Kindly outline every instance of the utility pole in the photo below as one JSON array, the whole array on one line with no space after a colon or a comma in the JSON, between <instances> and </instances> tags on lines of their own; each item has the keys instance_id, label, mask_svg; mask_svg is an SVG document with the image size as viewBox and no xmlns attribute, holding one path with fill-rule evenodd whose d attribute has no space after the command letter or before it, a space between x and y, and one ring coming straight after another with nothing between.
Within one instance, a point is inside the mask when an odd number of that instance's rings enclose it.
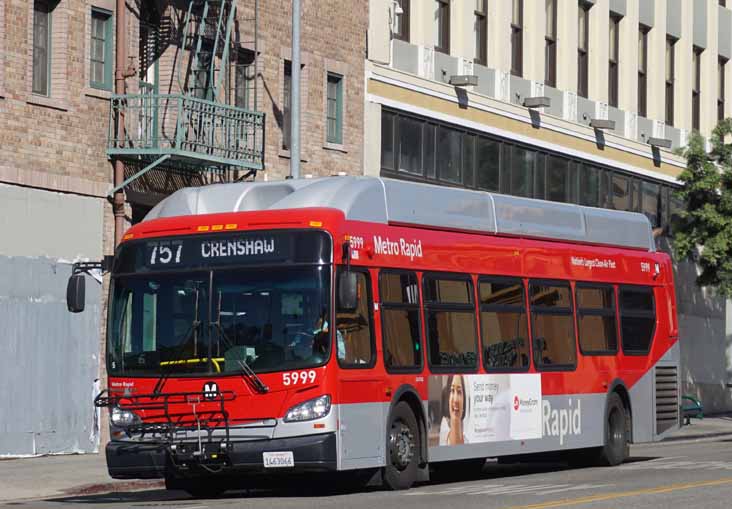
<instances>
[{"instance_id":1,"label":"utility pole","mask_svg":"<svg viewBox=\"0 0 732 509\"><path fill-rule=\"evenodd\" d=\"M125 21L126 0L116 0L116 17L115 74L115 94L121 95L125 93L126 32ZM115 249L120 244L124 230L125 223L124 196L123 190L119 189L114 195L113 201ZM114 162L114 172L113 184L116 189L124 180L124 163L118 156ZM118 109L116 113L116 138L120 139L124 131L124 120Z\"/></svg>"},{"instance_id":2,"label":"utility pole","mask_svg":"<svg viewBox=\"0 0 732 509\"><path fill-rule=\"evenodd\" d=\"M300 175L300 64L300 0L292 0L292 40L291 81L291 90L290 113L291 118L290 155L290 178L297 179Z\"/></svg>"}]
</instances>

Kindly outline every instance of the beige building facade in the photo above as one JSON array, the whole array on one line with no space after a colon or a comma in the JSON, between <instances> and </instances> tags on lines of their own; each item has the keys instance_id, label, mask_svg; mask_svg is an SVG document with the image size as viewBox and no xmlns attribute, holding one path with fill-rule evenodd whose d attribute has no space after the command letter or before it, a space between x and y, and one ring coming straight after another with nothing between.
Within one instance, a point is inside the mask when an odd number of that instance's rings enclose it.
<instances>
[{"instance_id":1,"label":"beige building facade","mask_svg":"<svg viewBox=\"0 0 732 509\"><path fill-rule=\"evenodd\" d=\"M364 173L644 213L653 225L659 249L670 251L670 222L681 205L672 195L686 162L674 152L686 144L690 131L697 130L707 139L719 119L732 116L731 87L732 12L721 0L370 0L366 84ZM732 306L694 285L695 269L691 264L678 263L677 276L682 342L682 392L700 396L709 411L732 410Z\"/></svg>"}]
</instances>

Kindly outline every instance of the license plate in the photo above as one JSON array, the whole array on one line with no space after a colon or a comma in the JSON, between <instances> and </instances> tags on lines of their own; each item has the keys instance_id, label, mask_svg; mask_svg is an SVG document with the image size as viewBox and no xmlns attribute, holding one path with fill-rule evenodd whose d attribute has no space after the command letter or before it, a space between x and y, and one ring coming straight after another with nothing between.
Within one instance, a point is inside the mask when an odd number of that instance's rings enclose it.
<instances>
[{"instance_id":1,"label":"license plate","mask_svg":"<svg viewBox=\"0 0 732 509\"><path fill-rule=\"evenodd\" d=\"M294 457L292 451L284 451L280 452L263 452L263 462L265 468L277 468L294 467Z\"/></svg>"}]
</instances>

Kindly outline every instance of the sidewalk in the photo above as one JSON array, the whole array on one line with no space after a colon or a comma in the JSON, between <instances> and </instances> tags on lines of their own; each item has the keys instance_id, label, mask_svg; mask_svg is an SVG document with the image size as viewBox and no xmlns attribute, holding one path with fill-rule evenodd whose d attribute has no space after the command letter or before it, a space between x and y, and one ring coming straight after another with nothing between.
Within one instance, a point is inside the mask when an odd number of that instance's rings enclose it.
<instances>
[{"instance_id":1,"label":"sidewalk","mask_svg":"<svg viewBox=\"0 0 732 509\"><path fill-rule=\"evenodd\" d=\"M7 502L26 499L51 498L80 494L106 493L117 490L124 491L159 488L163 486L162 481L150 480L115 480L108 476L104 454L87 454L85 455L61 455L14 459L0 459L0 505Z\"/></svg>"},{"instance_id":2,"label":"sidewalk","mask_svg":"<svg viewBox=\"0 0 732 509\"><path fill-rule=\"evenodd\" d=\"M157 480L114 480L108 476L104 454L89 454L87 455L64 455L17 459L0 459L0 504L24 499L51 498L73 495L162 488L164 482ZM668 437L665 441L709 439L727 436L732 437L732 414L728 414L692 420L691 425L685 426Z\"/></svg>"}]
</instances>

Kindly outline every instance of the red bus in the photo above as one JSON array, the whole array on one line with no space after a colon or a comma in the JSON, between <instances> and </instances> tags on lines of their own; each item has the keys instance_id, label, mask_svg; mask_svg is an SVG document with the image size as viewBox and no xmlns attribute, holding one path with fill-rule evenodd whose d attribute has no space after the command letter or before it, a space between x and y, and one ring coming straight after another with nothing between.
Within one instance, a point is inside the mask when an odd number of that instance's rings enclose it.
<instances>
[{"instance_id":1,"label":"red bus","mask_svg":"<svg viewBox=\"0 0 732 509\"><path fill-rule=\"evenodd\" d=\"M569 458L616 466L628 456L628 444L658 440L679 426L678 329L671 262L667 255L656 251L649 222L643 215L378 178L334 177L276 182L226 184L180 190L157 205L143 222L130 228L114 257L109 301L107 359L108 389L96 399L97 405L109 407L111 435L105 454L113 478L165 478L169 488L182 488L196 495L215 495L243 477L275 473L356 471L380 474L384 486L401 490L429 477L429 468L454 463L481 465L484 459L559 452Z\"/></svg>"}]
</instances>

